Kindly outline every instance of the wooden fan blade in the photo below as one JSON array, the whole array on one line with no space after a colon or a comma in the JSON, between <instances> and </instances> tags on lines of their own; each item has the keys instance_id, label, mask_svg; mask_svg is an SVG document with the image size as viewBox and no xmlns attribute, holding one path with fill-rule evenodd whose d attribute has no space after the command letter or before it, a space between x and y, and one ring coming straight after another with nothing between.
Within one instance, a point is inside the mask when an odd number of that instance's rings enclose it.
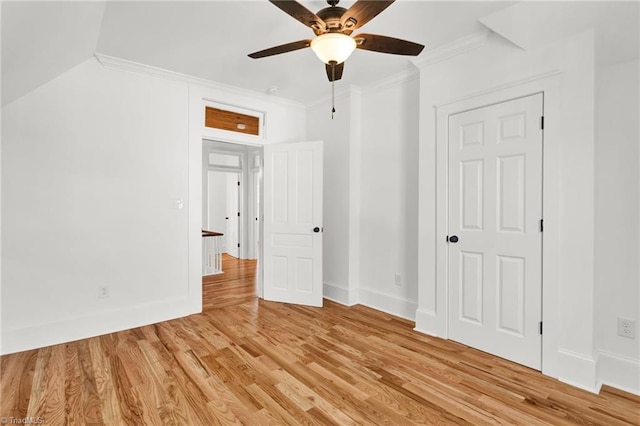
<instances>
[{"instance_id":1,"label":"wooden fan blade","mask_svg":"<svg viewBox=\"0 0 640 426\"><path fill-rule=\"evenodd\" d=\"M311 28L315 31L324 31L326 28L326 23L320 18L301 4L296 1L290 0L268 0L273 4L289 15L302 23L306 26Z\"/></svg>"},{"instance_id":2,"label":"wooden fan blade","mask_svg":"<svg viewBox=\"0 0 640 426\"><path fill-rule=\"evenodd\" d=\"M341 79L342 77L343 72L344 68L344 61L343 63L337 64L336 65L326 64L326 71L329 81L336 81Z\"/></svg>"},{"instance_id":3,"label":"wooden fan blade","mask_svg":"<svg viewBox=\"0 0 640 426\"><path fill-rule=\"evenodd\" d=\"M273 47L263 50L249 54L248 56L254 59L256 59L276 55L293 51L305 48L310 46L311 40L307 39L281 45Z\"/></svg>"},{"instance_id":4,"label":"wooden fan blade","mask_svg":"<svg viewBox=\"0 0 640 426\"><path fill-rule=\"evenodd\" d=\"M424 47L424 45L408 41L381 35L369 34L359 34L353 37L355 40L357 45L356 47L360 49L384 53L401 55L416 56L420 54Z\"/></svg>"},{"instance_id":5,"label":"wooden fan blade","mask_svg":"<svg viewBox=\"0 0 640 426\"><path fill-rule=\"evenodd\" d=\"M345 30L352 31L364 25L379 14L393 3L395 0L386 1L378 0L369 1L365 0L358 0L345 12L341 19L341 22Z\"/></svg>"}]
</instances>

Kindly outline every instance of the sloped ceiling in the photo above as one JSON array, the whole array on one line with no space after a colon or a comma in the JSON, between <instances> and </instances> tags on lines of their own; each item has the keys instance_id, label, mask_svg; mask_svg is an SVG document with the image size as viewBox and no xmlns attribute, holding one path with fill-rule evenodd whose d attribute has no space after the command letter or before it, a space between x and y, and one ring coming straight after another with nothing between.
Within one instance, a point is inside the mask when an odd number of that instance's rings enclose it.
<instances>
[{"instance_id":1,"label":"sloped ceiling","mask_svg":"<svg viewBox=\"0 0 640 426\"><path fill-rule=\"evenodd\" d=\"M635 1L597 2L570 2L548 2L542 7L534 2L522 2L495 12L479 19L483 24L493 31L501 35L516 45L526 50L534 49L545 44L591 28L595 29L598 60L601 64L620 62L637 58L640 50L640 2Z\"/></svg>"},{"instance_id":2,"label":"sloped ceiling","mask_svg":"<svg viewBox=\"0 0 640 426\"><path fill-rule=\"evenodd\" d=\"M29 92L89 58L94 54L99 36L105 5L103 1L83 2L2 2L1 32L2 64L2 106Z\"/></svg>"},{"instance_id":3,"label":"sloped ceiling","mask_svg":"<svg viewBox=\"0 0 640 426\"><path fill-rule=\"evenodd\" d=\"M305 103L329 96L330 87L322 64L309 49L257 60L247 58L248 53L292 41L312 38L313 32L265 0L235 1L130 1L44 2L2 1L2 104L5 105L97 53L124 59L263 93L273 86L280 88L279 96ZM483 28L477 18L507 6L513 2L445 2L399 0L361 29L366 32L383 34L425 44L428 50ZM365 86L413 67L408 58L356 50L345 66L345 73L337 89L352 84ZM326 2L301 0L302 4L314 12L326 6ZM352 0L339 2L345 8L353 4Z\"/></svg>"},{"instance_id":4,"label":"sloped ceiling","mask_svg":"<svg viewBox=\"0 0 640 426\"><path fill-rule=\"evenodd\" d=\"M235 0L231 1L87 1L83 2L49 1L44 2L2 1L2 105L9 103L72 67L98 53L263 93L271 87L279 87L278 96L308 104L331 94L322 64L309 49L256 60L247 57L248 53L284 43L313 37L310 30L265 0ZM382 34L426 44L423 56L431 50L487 27L518 44L525 33L528 43L542 33L541 42L577 28L600 27L600 48L610 56L611 61L625 57L637 46L638 2L626 2L627 6L618 7L625 2L567 2L559 19L554 10L560 2L454 1L399 0L362 28L361 32ZM368 86L413 68L409 58L357 50L346 63L343 79L336 83L338 90L349 85ZM301 1L302 4L314 12L326 6L325 1ZM527 18L531 13L540 18L529 26ZM354 1L342 0L339 5L348 8ZM557 17L550 20L544 16Z\"/></svg>"}]
</instances>

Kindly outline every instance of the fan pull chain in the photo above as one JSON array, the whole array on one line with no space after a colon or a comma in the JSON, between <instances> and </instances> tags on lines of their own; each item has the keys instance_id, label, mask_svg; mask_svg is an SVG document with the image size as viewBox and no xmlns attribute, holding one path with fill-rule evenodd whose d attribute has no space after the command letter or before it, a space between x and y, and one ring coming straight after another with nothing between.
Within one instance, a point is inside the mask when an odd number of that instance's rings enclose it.
<instances>
[{"instance_id":1,"label":"fan pull chain","mask_svg":"<svg viewBox=\"0 0 640 426\"><path fill-rule=\"evenodd\" d=\"M335 62L332 62L332 82L331 80L332 88L332 114L331 116L333 121L334 117L335 111Z\"/></svg>"},{"instance_id":2,"label":"fan pull chain","mask_svg":"<svg viewBox=\"0 0 640 426\"><path fill-rule=\"evenodd\" d=\"M334 86L335 82L333 80L332 83L332 117L333 120L336 109L335 111L335 101Z\"/></svg>"}]
</instances>

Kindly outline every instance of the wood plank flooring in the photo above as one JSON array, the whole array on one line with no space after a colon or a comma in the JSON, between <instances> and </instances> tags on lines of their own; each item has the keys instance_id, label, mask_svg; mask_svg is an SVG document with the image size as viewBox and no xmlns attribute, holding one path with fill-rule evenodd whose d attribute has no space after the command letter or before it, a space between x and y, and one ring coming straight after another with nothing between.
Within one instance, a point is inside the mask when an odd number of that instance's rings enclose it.
<instances>
[{"instance_id":1,"label":"wood plank flooring","mask_svg":"<svg viewBox=\"0 0 640 426\"><path fill-rule=\"evenodd\" d=\"M256 282L257 260L240 260L223 252L222 258L223 270L223 274L212 275L203 277L203 310L207 311L214 308L220 308L239 304L256 300L258 296Z\"/></svg>"},{"instance_id":2,"label":"wood plank flooring","mask_svg":"<svg viewBox=\"0 0 640 426\"><path fill-rule=\"evenodd\" d=\"M411 330L414 323L361 306L345 307L326 300L323 309L260 301L255 296L255 264L226 259L225 274L204 279L205 312L189 317L84 340L0 357L0 417L20 419L26 417L41 418L46 425L224 425L311 424L323 425L500 424L537 425L640 425L640 398L606 387L599 396L565 385L529 369L452 342L426 336Z\"/></svg>"}]
</instances>

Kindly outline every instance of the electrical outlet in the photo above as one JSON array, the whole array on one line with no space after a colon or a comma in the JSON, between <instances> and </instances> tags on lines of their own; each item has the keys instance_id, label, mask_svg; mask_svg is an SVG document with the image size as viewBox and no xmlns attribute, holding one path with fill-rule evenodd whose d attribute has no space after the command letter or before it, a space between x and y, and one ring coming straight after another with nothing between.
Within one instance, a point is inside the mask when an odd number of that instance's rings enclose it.
<instances>
[{"instance_id":1,"label":"electrical outlet","mask_svg":"<svg viewBox=\"0 0 640 426\"><path fill-rule=\"evenodd\" d=\"M398 272L396 272L395 275L395 285L399 287L400 287L402 283L401 280L401 274Z\"/></svg>"},{"instance_id":2,"label":"electrical outlet","mask_svg":"<svg viewBox=\"0 0 640 426\"><path fill-rule=\"evenodd\" d=\"M635 335L636 323L634 320L623 318L618 317L618 335L624 337L635 339Z\"/></svg>"},{"instance_id":3,"label":"electrical outlet","mask_svg":"<svg viewBox=\"0 0 640 426\"><path fill-rule=\"evenodd\" d=\"M99 287L98 288L98 298L102 299L103 298L108 298L109 296L109 287L107 286L101 286Z\"/></svg>"}]
</instances>

